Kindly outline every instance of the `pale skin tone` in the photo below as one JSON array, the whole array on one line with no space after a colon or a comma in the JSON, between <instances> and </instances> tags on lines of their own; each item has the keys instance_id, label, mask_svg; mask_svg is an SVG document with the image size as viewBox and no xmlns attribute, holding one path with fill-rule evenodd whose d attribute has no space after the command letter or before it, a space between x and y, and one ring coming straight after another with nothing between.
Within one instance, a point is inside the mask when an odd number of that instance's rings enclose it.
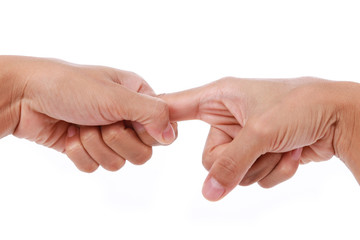
<instances>
[{"instance_id":1,"label":"pale skin tone","mask_svg":"<svg viewBox=\"0 0 360 240\"><path fill-rule=\"evenodd\" d=\"M176 121L199 119L209 123L211 127L203 155L203 164L209 172L203 187L203 194L208 200L216 201L224 197L238 185L247 185L257 182L264 187L271 187L292 177L295 173L300 163L328 160L335 155L342 160L351 171L359 183L360 181L359 137L360 125L360 101L359 94L360 88L357 83L328 81L309 77L294 79L246 79L226 78L198 88L176 93L161 95L169 105L171 120Z\"/></svg>"},{"instance_id":2,"label":"pale skin tone","mask_svg":"<svg viewBox=\"0 0 360 240\"><path fill-rule=\"evenodd\" d=\"M203 155L203 163L209 174L204 183L203 194L208 200L215 201L224 197L238 185L248 185L257 182L264 187L272 187L292 177L295 173L300 163L329 160L334 155L342 160L360 183L359 134L360 104L358 84L349 82L336 82L313 78L283 79L247 79L225 78L201 87L181 92L156 96L154 92L142 78L133 73L106 67L77 65L51 59L10 56L0 56L0 138L10 134L33 141L67 154L79 169L86 172L93 172L100 165L108 170L115 171L121 168L127 160L135 164L142 164L150 158L152 150L151 146L159 144L167 145L175 140L177 132L176 121L199 119L209 123L211 127Z\"/></svg>"},{"instance_id":3,"label":"pale skin tone","mask_svg":"<svg viewBox=\"0 0 360 240\"><path fill-rule=\"evenodd\" d=\"M155 93L141 77L133 73L106 67L77 65L57 60L14 56L0 56L0 91L1 95L0 104L0 137L12 134L18 137L30 140L64 153L70 158L79 169L85 172L92 172L97 169L99 165L108 170L115 171L121 168L127 160L135 164L141 164L145 162L151 157L153 145L161 144L166 145L174 141L176 137L177 125L169 121L168 107L164 101L155 97Z\"/></svg>"}]
</instances>

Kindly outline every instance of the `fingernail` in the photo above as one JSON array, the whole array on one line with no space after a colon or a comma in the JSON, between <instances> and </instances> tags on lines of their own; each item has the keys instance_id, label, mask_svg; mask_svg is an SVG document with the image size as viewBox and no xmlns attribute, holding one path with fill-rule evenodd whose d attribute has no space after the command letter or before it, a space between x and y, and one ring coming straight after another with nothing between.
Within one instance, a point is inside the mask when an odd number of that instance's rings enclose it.
<instances>
[{"instance_id":1,"label":"fingernail","mask_svg":"<svg viewBox=\"0 0 360 240\"><path fill-rule=\"evenodd\" d=\"M293 160L298 161L302 153L303 148L300 148L293 150L291 154L293 159Z\"/></svg>"},{"instance_id":2,"label":"fingernail","mask_svg":"<svg viewBox=\"0 0 360 240\"><path fill-rule=\"evenodd\" d=\"M205 181L202 192L205 198L211 201L216 201L220 199L223 195L225 193L225 189L215 178L211 177L211 178Z\"/></svg>"},{"instance_id":3,"label":"fingernail","mask_svg":"<svg viewBox=\"0 0 360 240\"><path fill-rule=\"evenodd\" d=\"M67 134L68 137L70 138L74 136L75 136L75 135L77 132L77 128L75 126L71 125L68 129Z\"/></svg>"},{"instance_id":4,"label":"fingernail","mask_svg":"<svg viewBox=\"0 0 360 240\"><path fill-rule=\"evenodd\" d=\"M169 121L167 128L163 131L162 135L165 142L166 143L171 143L175 138L175 132L172 126Z\"/></svg>"}]
</instances>

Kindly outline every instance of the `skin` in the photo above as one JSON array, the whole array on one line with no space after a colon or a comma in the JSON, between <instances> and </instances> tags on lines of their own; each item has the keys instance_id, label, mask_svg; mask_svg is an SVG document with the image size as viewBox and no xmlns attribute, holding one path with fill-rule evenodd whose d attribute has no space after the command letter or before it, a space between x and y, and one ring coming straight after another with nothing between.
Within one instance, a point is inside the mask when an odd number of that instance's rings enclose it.
<instances>
[{"instance_id":1,"label":"skin","mask_svg":"<svg viewBox=\"0 0 360 240\"><path fill-rule=\"evenodd\" d=\"M271 187L292 177L295 173L300 163L329 160L334 154L344 162L360 183L360 161L358 152L360 111L359 106L359 85L351 82L335 82L312 78L284 79L247 79L225 78L201 87L177 93L161 95L158 99L147 83L137 75L133 73L105 67L76 65L52 59L47 59L11 56L0 56L0 137L12 134L18 137L25 138L67 154L79 169L86 172L92 172L100 165L109 170L114 171L120 169L127 159L135 164L142 164L150 158L153 144L168 144L175 140L177 132L175 121L199 119L209 123L211 127L203 155L203 163L209 174L204 183L203 195L212 202L222 198L238 185L248 185L257 182L264 187Z\"/></svg>"},{"instance_id":2,"label":"skin","mask_svg":"<svg viewBox=\"0 0 360 240\"><path fill-rule=\"evenodd\" d=\"M64 153L72 160L79 169L85 172L92 172L97 169L99 165L110 171L115 171L121 168L127 160L135 164L143 164L151 157L153 145L172 143L176 137L177 127L176 123L170 123L167 104L161 99L154 97L155 93L145 81L136 74L107 67L77 65L53 59L49 59L13 56L0 56L0 123L0 137L12 134L20 138L24 138Z\"/></svg>"},{"instance_id":3,"label":"skin","mask_svg":"<svg viewBox=\"0 0 360 240\"><path fill-rule=\"evenodd\" d=\"M257 182L264 187L271 187L292 177L295 173L300 163L323 161L330 159L334 155L341 159L352 172L359 183L360 181L360 163L358 146L360 133L359 85L351 82L336 82L308 77L293 79L247 79L225 78L207 85L181 92L163 95L161 97L169 105L171 121L180 121L194 119L199 119L209 123L211 127L203 155L203 164L209 172L203 187L203 194L209 201L216 201L224 197L238 185L247 185Z\"/></svg>"}]
</instances>

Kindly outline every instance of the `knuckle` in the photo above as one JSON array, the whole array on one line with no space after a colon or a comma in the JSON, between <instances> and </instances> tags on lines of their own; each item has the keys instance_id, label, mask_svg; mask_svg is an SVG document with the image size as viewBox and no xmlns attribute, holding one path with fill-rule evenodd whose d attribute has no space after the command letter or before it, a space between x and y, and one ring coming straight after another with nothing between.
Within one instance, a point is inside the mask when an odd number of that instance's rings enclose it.
<instances>
[{"instance_id":1,"label":"knuckle","mask_svg":"<svg viewBox=\"0 0 360 240\"><path fill-rule=\"evenodd\" d=\"M167 118L169 114L169 110L168 106L164 101L160 99L156 99L156 103L154 107L153 113L153 117L155 118L159 118L161 119L165 117Z\"/></svg>"},{"instance_id":2,"label":"knuckle","mask_svg":"<svg viewBox=\"0 0 360 240\"><path fill-rule=\"evenodd\" d=\"M207 171L209 171L212 165L212 163L208 157L203 155L202 160L202 164Z\"/></svg>"},{"instance_id":3,"label":"knuckle","mask_svg":"<svg viewBox=\"0 0 360 240\"><path fill-rule=\"evenodd\" d=\"M82 144L78 141L74 141L66 146L66 150L65 151L66 155L70 158L79 170L83 172L90 173L94 172L98 167L98 164L87 159L79 158L79 156L83 150Z\"/></svg>"},{"instance_id":4,"label":"knuckle","mask_svg":"<svg viewBox=\"0 0 360 240\"><path fill-rule=\"evenodd\" d=\"M301 76L303 77L299 77L298 80L303 81L307 81L311 82L316 81L320 81L320 79L316 77L312 76Z\"/></svg>"},{"instance_id":5,"label":"knuckle","mask_svg":"<svg viewBox=\"0 0 360 240\"><path fill-rule=\"evenodd\" d=\"M295 170L296 170L293 165L287 164L282 164L284 165L280 165L278 170L280 175L282 176L282 178L284 181L290 178L295 174Z\"/></svg>"},{"instance_id":6,"label":"knuckle","mask_svg":"<svg viewBox=\"0 0 360 240\"><path fill-rule=\"evenodd\" d=\"M147 120L150 122L159 122L159 121L163 122L164 120L168 121L169 117L169 108L165 101L159 98L153 98L153 101L151 102L151 106L149 106L150 109L147 116Z\"/></svg>"},{"instance_id":7,"label":"knuckle","mask_svg":"<svg viewBox=\"0 0 360 240\"><path fill-rule=\"evenodd\" d=\"M97 131L96 129L88 128L83 128L85 129L80 129L80 138L82 142L86 144L91 142L98 137L98 135L96 131Z\"/></svg>"},{"instance_id":8,"label":"knuckle","mask_svg":"<svg viewBox=\"0 0 360 240\"><path fill-rule=\"evenodd\" d=\"M259 118L259 119L249 122L248 121L247 127L250 131L253 136L258 138L260 139L264 139L270 136L271 136L272 131L272 127L270 123L263 118Z\"/></svg>"},{"instance_id":9,"label":"knuckle","mask_svg":"<svg viewBox=\"0 0 360 240\"><path fill-rule=\"evenodd\" d=\"M204 167L207 171L209 171L214 163L214 162L216 158L215 156L214 158L214 155L212 151L210 151L204 150L203 154L202 155L202 163Z\"/></svg>"},{"instance_id":10,"label":"knuckle","mask_svg":"<svg viewBox=\"0 0 360 240\"><path fill-rule=\"evenodd\" d=\"M224 77L214 82L221 85L225 84L226 85L229 83L227 82L231 82L235 80L236 78L231 76L228 76Z\"/></svg>"},{"instance_id":11,"label":"knuckle","mask_svg":"<svg viewBox=\"0 0 360 240\"><path fill-rule=\"evenodd\" d=\"M223 179L224 182L221 182L225 185L228 185L233 183L238 178L239 170L235 160L231 157L222 157L220 160L215 163L214 168L216 167L217 171L217 177L218 175L219 179Z\"/></svg>"},{"instance_id":12,"label":"knuckle","mask_svg":"<svg viewBox=\"0 0 360 240\"><path fill-rule=\"evenodd\" d=\"M110 145L114 144L119 141L120 137L121 139L121 134L123 130L115 125L110 125L112 126L109 126L102 128L102 137L105 143Z\"/></svg>"},{"instance_id":13,"label":"knuckle","mask_svg":"<svg viewBox=\"0 0 360 240\"><path fill-rule=\"evenodd\" d=\"M137 165L141 165L145 163L151 158L152 154L152 148L145 147L142 151L140 151L135 155L134 156L132 160L131 158L132 163L136 164Z\"/></svg>"},{"instance_id":14,"label":"knuckle","mask_svg":"<svg viewBox=\"0 0 360 240\"><path fill-rule=\"evenodd\" d=\"M141 76L136 73L132 71L126 71L127 76L126 77L132 81L139 82L145 82L145 81Z\"/></svg>"},{"instance_id":15,"label":"knuckle","mask_svg":"<svg viewBox=\"0 0 360 240\"><path fill-rule=\"evenodd\" d=\"M78 141L74 141L70 143L66 146L65 154L66 153L71 159L71 156L75 155L77 152L81 151L82 147L81 143Z\"/></svg>"}]
</instances>

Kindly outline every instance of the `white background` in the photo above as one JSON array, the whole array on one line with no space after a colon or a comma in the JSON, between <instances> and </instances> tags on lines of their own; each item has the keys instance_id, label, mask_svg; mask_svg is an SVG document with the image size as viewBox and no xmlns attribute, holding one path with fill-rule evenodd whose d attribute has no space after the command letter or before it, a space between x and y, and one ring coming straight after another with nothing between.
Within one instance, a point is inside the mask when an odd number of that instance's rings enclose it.
<instances>
[{"instance_id":1,"label":"white background","mask_svg":"<svg viewBox=\"0 0 360 240\"><path fill-rule=\"evenodd\" d=\"M202 184L207 174L201 164L201 156L208 129L207 124L197 121L179 123L180 134L176 143L168 147L157 147L151 160L143 166L126 165L120 171L113 173L100 169L92 174L80 173L64 155L29 142L9 136L0 141L0 239L319 239L359 239L360 192L358 184L343 163L336 158L324 163L314 163L301 167L292 179L272 189L263 189L257 185L237 188L222 201L215 203L208 202L201 195ZM250 77L294 77L308 75L337 80L359 81L360 77L360 18L358 1L319 1L313 0L285 1L209 1L114 1L82 1L70 0L54 1L0 0L0 54L11 54L58 58L77 63L104 65L136 72L147 80L158 93L178 91L204 84L225 76Z\"/></svg>"}]
</instances>

